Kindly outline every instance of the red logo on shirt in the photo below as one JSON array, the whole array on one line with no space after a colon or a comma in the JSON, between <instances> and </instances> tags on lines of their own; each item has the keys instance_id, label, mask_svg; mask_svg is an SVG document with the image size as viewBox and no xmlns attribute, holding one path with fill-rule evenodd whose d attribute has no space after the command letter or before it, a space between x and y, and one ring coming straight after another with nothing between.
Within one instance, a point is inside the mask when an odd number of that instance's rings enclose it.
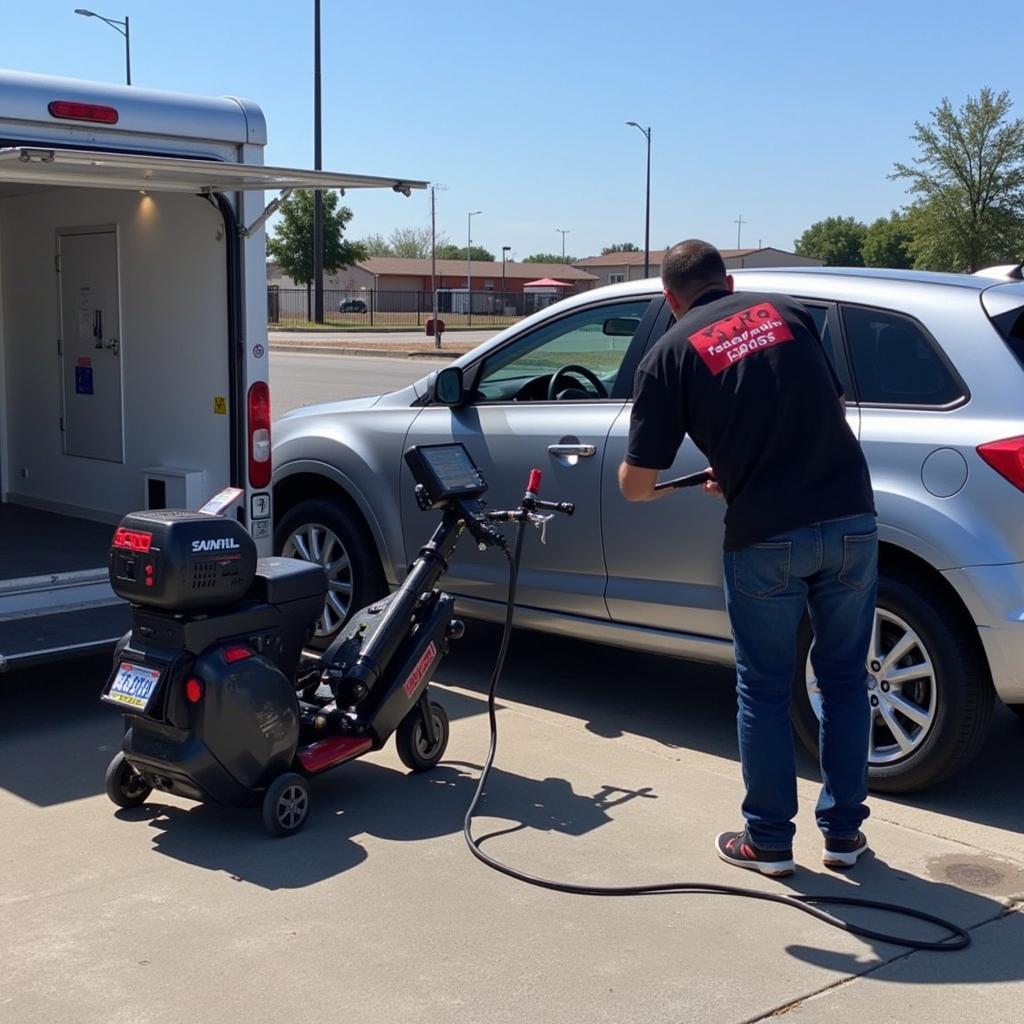
<instances>
[{"instance_id":1,"label":"red logo on shirt","mask_svg":"<svg viewBox=\"0 0 1024 1024\"><path fill-rule=\"evenodd\" d=\"M784 319L770 302L761 302L709 325L692 335L688 339L714 376L749 355L793 339L793 335Z\"/></svg>"}]
</instances>

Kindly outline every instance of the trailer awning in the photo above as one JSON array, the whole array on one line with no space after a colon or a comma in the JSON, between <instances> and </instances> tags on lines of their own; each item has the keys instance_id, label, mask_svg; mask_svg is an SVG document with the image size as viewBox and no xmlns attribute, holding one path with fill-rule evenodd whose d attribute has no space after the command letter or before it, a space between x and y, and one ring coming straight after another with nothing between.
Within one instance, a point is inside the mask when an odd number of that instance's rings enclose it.
<instances>
[{"instance_id":1,"label":"trailer awning","mask_svg":"<svg viewBox=\"0 0 1024 1024\"><path fill-rule=\"evenodd\" d=\"M357 175L196 159L43 147L13 147L0 149L0 181L40 186L69 186L145 190L207 194L254 190L387 188L408 195L412 189L424 189L428 182L401 178Z\"/></svg>"}]
</instances>

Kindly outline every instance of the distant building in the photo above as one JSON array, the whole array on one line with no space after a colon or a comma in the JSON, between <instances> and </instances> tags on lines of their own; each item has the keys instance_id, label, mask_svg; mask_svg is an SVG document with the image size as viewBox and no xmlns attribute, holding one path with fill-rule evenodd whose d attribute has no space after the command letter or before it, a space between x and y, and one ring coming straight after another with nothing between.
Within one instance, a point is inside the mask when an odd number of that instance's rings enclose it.
<instances>
[{"instance_id":1,"label":"distant building","mask_svg":"<svg viewBox=\"0 0 1024 1024\"><path fill-rule=\"evenodd\" d=\"M578 260L572 265L596 276L600 286L644 278L644 252L617 252ZM720 249L728 270L759 267L822 266L824 261L771 247L741 249ZM664 251L650 251L650 276L658 276Z\"/></svg>"},{"instance_id":2,"label":"distant building","mask_svg":"<svg viewBox=\"0 0 1024 1024\"><path fill-rule=\"evenodd\" d=\"M372 289L391 292L429 292L431 288L431 260L390 257L371 257L336 273L323 275L325 289L353 292ZM598 277L585 268L561 264L549 264L490 261L473 261L471 267L473 292L488 292L512 294L522 293L526 284L542 279L553 279L565 285L564 294L573 294L598 285ZM465 292L467 285L467 264L465 260L436 260L436 285L439 290ZM267 261L267 282L270 287L289 289L302 287L283 274L275 262Z\"/></svg>"}]
</instances>

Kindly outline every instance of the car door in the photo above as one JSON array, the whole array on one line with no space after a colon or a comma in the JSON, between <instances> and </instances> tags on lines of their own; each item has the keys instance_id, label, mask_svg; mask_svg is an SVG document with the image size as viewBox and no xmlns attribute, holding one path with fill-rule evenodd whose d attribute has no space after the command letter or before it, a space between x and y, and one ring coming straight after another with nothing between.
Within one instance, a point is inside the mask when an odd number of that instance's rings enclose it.
<instances>
[{"instance_id":1,"label":"car door","mask_svg":"<svg viewBox=\"0 0 1024 1024\"><path fill-rule=\"evenodd\" d=\"M630 420L631 402L627 402L610 430L602 487L604 509L604 545L608 576L606 598L610 616L614 621L723 639L731 637L722 584L722 555L725 503L709 496L700 489L681 490L655 502L632 504L625 501L618 489L617 468L625 454ZM802 300L812 314L822 337L823 347L849 395L850 375L832 303ZM663 479L695 473L707 467L707 459L687 437L670 469L660 475ZM853 431L859 430L859 412L852 402L846 411ZM648 347L674 322L666 316L664 325L655 325Z\"/></svg>"},{"instance_id":2,"label":"car door","mask_svg":"<svg viewBox=\"0 0 1024 1024\"><path fill-rule=\"evenodd\" d=\"M494 508L515 507L522 498L531 468L543 471L542 496L576 503L573 517L560 516L549 526L546 546L536 534L527 537L522 557L517 604L548 610L603 619L609 617L604 597L606 574L602 545L601 477L609 431L623 407L630 377L653 320L652 302L660 307L661 301L648 295L620 298L562 312L516 336L464 369L469 401L457 408L431 404L422 410L410 429L409 443L463 442L488 482L487 504ZM498 551L477 552L469 541L462 541L451 564L445 587L459 596L503 601L508 567ZM403 468L402 515L407 554L411 558L426 535L429 523L413 501L411 477ZM563 370L550 396L554 373Z\"/></svg>"}]
</instances>

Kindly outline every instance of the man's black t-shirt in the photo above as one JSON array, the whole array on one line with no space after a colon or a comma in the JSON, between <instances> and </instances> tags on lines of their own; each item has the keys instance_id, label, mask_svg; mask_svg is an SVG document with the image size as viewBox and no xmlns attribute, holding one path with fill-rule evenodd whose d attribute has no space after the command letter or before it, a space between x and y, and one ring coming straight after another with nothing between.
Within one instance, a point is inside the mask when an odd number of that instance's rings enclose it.
<instances>
[{"instance_id":1,"label":"man's black t-shirt","mask_svg":"<svg viewBox=\"0 0 1024 1024\"><path fill-rule=\"evenodd\" d=\"M659 471L670 467L687 433L708 459L727 501L725 549L736 550L810 523L875 511L867 464L838 401L843 391L822 349L814 321L800 304L780 294L728 293L723 290L706 294L659 340L638 366L626 463Z\"/></svg>"}]
</instances>

